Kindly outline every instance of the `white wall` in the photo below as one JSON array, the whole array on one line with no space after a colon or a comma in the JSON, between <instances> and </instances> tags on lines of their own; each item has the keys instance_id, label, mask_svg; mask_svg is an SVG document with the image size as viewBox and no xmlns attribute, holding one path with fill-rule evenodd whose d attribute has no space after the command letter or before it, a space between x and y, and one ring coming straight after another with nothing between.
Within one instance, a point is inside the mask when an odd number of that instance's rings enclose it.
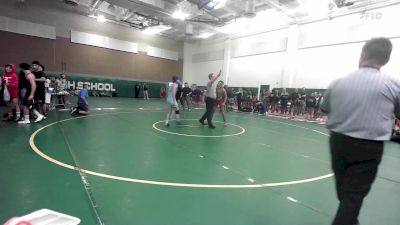
<instances>
[{"instance_id":1,"label":"white wall","mask_svg":"<svg viewBox=\"0 0 400 225\"><path fill-rule=\"evenodd\" d=\"M184 45L184 57L183 80L191 84L195 84L205 86L208 80L208 73L218 73L219 70L223 68L224 59L223 59L224 43L220 43L203 45L199 43L192 44L186 43ZM225 79L222 76L221 79Z\"/></svg>"},{"instance_id":2,"label":"white wall","mask_svg":"<svg viewBox=\"0 0 400 225\"><path fill-rule=\"evenodd\" d=\"M256 87L264 84L269 85L278 86L281 81L280 78L284 65L284 60L286 55L283 51L278 53L274 53L257 55L245 57L233 58L231 62L229 80L228 85L234 87Z\"/></svg>"},{"instance_id":3,"label":"white wall","mask_svg":"<svg viewBox=\"0 0 400 225\"><path fill-rule=\"evenodd\" d=\"M296 76L295 74L293 86L297 87L324 88L328 87L329 83L333 80L345 75L351 71L354 71L358 66L358 61L363 43L357 43L351 44L336 45L323 47L304 49L298 51Z\"/></svg>"},{"instance_id":4,"label":"white wall","mask_svg":"<svg viewBox=\"0 0 400 225\"><path fill-rule=\"evenodd\" d=\"M390 37L394 46L390 62L381 70L391 74L400 74L400 31L397 24L400 19L400 4L389 7L369 11L365 14L355 14L298 26L298 35L293 37L290 32L286 29L258 34L231 40L231 53L229 59L215 60L196 62L192 60L192 56L209 50L216 46L226 51L223 41L218 44L213 43L208 46L206 41L201 44L184 44L184 79L190 82L196 82L202 84L198 78L199 74L214 70L220 65L224 65L226 60L230 60L228 86L256 87L260 84L268 84L272 87L294 87L327 88L330 82L357 69L360 52L365 41L373 37ZM298 48L295 53L287 51L287 43L294 38ZM294 68L294 74L284 74L288 68Z\"/></svg>"}]
</instances>

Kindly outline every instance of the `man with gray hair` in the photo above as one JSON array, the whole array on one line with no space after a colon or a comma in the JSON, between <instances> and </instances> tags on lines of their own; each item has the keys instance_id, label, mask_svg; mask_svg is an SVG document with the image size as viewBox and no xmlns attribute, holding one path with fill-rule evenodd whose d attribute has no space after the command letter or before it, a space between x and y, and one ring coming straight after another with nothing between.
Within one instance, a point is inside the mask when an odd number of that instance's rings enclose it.
<instances>
[{"instance_id":1,"label":"man with gray hair","mask_svg":"<svg viewBox=\"0 0 400 225\"><path fill-rule=\"evenodd\" d=\"M324 100L321 106L322 111L328 113L328 119L327 128L331 131L330 140L330 146L332 167L335 174L336 189L339 202L339 206L332 225L352 225L359 224L358 217L364 198L368 193L375 178L383 153L384 141L390 140L393 123L393 115L400 118L400 80L380 72L380 68L389 61L392 48L390 40L386 38L373 38L363 46L359 62L359 69L342 78L332 82L325 94Z\"/></svg>"},{"instance_id":2,"label":"man with gray hair","mask_svg":"<svg viewBox=\"0 0 400 225\"><path fill-rule=\"evenodd\" d=\"M218 85L214 82L218 79L222 72L222 70L216 75L212 73L208 75L208 77L210 81L207 83L206 98L205 103L206 101L206 111L202 117L199 121L202 125L205 125L204 120L207 119L208 124L209 128L214 129L215 127L212 122L212 120L214 112L216 100L216 85Z\"/></svg>"}]
</instances>

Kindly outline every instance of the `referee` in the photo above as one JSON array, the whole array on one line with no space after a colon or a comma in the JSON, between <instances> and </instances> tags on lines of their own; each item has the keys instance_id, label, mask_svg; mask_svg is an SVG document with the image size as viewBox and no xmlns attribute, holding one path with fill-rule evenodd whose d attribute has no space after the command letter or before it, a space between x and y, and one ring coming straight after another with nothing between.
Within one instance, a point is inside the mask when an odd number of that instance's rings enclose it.
<instances>
[{"instance_id":1,"label":"referee","mask_svg":"<svg viewBox=\"0 0 400 225\"><path fill-rule=\"evenodd\" d=\"M218 74L218 75L211 73L208 75L209 81L207 84L206 97L206 101L205 99L206 105L206 111L199 121L202 125L206 125L205 124L204 122L206 118L208 123L209 128L214 129L215 127L212 122L212 120L215 108L216 98L216 87L217 83L214 82L221 76L222 70L220 70Z\"/></svg>"},{"instance_id":2,"label":"referee","mask_svg":"<svg viewBox=\"0 0 400 225\"><path fill-rule=\"evenodd\" d=\"M358 217L364 198L368 193L375 178L383 153L384 141L390 140L393 123L393 115L400 117L400 80L380 72L380 68L389 61L392 48L390 40L386 38L373 38L364 45L360 56L359 69L332 83L326 93L321 107L322 111L328 113L328 118L327 128L331 131L330 140L330 146L332 166L335 176L337 196L340 203L332 225L354 225L359 224Z\"/></svg>"}]
</instances>

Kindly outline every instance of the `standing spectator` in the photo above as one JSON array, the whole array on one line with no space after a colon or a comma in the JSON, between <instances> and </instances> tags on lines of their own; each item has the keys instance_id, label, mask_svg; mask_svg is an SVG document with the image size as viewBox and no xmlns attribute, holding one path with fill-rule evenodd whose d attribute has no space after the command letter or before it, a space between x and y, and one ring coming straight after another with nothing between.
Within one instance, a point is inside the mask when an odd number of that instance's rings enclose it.
<instances>
[{"instance_id":1,"label":"standing spectator","mask_svg":"<svg viewBox=\"0 0 400 225\"><path fill-rule=\"evenodd\" d=\"M271 93L270 93L269 89L265 89L267 90L264 90L264 97L263 102L265 107L265 111L267 115L268 114L270 105L270 97Z\"/></svg>"},{"instance_id":2,"label":"standing spectator","mask_svg":"<svg viewBox=\"0 0 400 225\"><path fill-rule=\"evenodd\" d=\"M297 115L298 114L299 104L299 93L297 87L294 92L290 95L290 99L291 103L289 110L289 114L293 117Z\"/></svg>"},{"instance_id":3,"label":"standing spectator","mask_svg":"<svg viewBox=\"0 0 400 225\"><path fill-rule=\"evenodd\" d=\"M243 92L242 88L240 88L239 88L237 93L236 91L236 96L238 111L242 111L242 104Z\"/></svg>"},{"instance_id":4,"label":"standing spectator","mask_svg":"<svg viewBox=\"0 0 400 225\"><path fill-rule=\"evenodd\" d=\"M32 73L33 73L35 77L36 85L35 98L34 96L36 108L39 112L40 114L44 115L45 94L45 84L46 80L44 70L44 66L42 65L37 61L33 61L32 64Z\"/></svg>"},{"instance_id":5,"label":"standing spectator","mask_svg":"<svg viewBox=\"0 0 400 225\"><path fill-rule=\"evenodd\" d=\"M20 124L30 124L29 115L29 111L33 112L37 118L36 117L35 123L39 122L43 120L44 116L38 112L37 108L34 107L35 98L34 100L35 93L37 89L36 85L35 76L31 73L30 69L30 65L26 63L19 64L26 77L25 82L27 83L23 85L26 89L26 93L25 93L23 101L24 119L18 122Z\"/></svg>"},{"instance_id":6,"label":"standing spectator","mask_svg":"<svg viewBox=\"0 0 400 225\"><path fill-rule=\"evenodd\" d=\"M135 98L137 99L139 96L140 91L140 87L138 83L136 83L134 87L135 93Z\"/></svg>"},{"instance_id":7,"label":"standing spectator","mask_svg":"<svg viewBox=\"0 0 400 225\"><path fill-rule=\"evenodd\" d=\"M161 99L165 99L166 97L167 91L166 93L166 88L165 87L161 87L160 90L160 97Z\"/></svg>"},{"instance_id":8,"label":"standing spectator","mask_svg":"<svg viewBox=\"0 0 400 225\"><path fill-rule=\"evenodd\" d=\"M11 103L8 110L8 118L4 118L4 120L9 121L19 121L20 117L20 110L18 98L19 97L18 90L18 85L19 81L18 77L15 73L16 67L15 69L15 65L11 64L7 64L6 66L5 64L5 73L2 75L0 84L5 85L2 87L8 91L10 99L9 100ZM16 116L17 117L13 118L13 110L17 111L16 112ZM4 91L1 87L0 85L0 91Z\"/></svg>"},{"instance_id":9,"label":"standing spectator","mask_svg":"<svg viewBox=\"0 0 400 225\"><path fill-rule=\"evenodd\" d=\"M300 115L300 113L303 117L304 116L306 104L305 103L307 97L306 93L306 89L303 87L299 94L298 105L297 114Z\"/></svg>"},{"instance_id":10,"label":"standing spectator","mask_svg":"<svg viewBox=\"0 0 400 225\"><path fill-rule=\"evenodd\" d=\"M279 99L279 94L277 89L275 88L273 88L270 95L271 112L271 113L275 113L277 111Z\"/></svg>"},{"instance_id":11,"label":"standing spectator","mask_svg":"<svg viewBox=\"0 0 400 225\"><path fill-rule=\"evenodd\" d=\"M393 125L393 116L400 117L400 79L382 73L380 69L389 61L392 48L392 44L388 38L372 38L363 46L359 62L359 69L342 78L331 83L325 94L321 109L328 113L328 119L327 128L331 131L330 144L332 166L335 176L337 195L340 203L332 225L348 225L359 224L358 216L364 199L370 190L372 184L376 177L378 168L382 158L384 142L391 137ZM365 104L370 101L375 104Z\"/></svg>"},{"instance_id":12,"label":"standing spectator","mask_svg":"<svg viewBox=\"0 0 400 225\"><path fill-rule=\"evenodd\" d=\"M143 98L148 100L149 99L148 88L147 84L145 82L143 85Z\"/></svg>"},{"instance_id":13,"label":"standing spectator","mask_svg":"<svg viewBox=\"0 0 400 225\"><path fill-rule=\"evenodd\" d=\"M320 116L321 116L320 107L321 103L323 98L321 93L319 92L315 92L316 100L316 104L314 114L314 118L315 120L319 120Z\"/></svg>"},{"instance_id":14,"label":"standing spectator","mask_svg":"<svg viewBox=\"0 0 400 225\"><path fill-rule=\"evenodd\" d=\"M20 112L20 116L21 120L23 119L25 115L24 116L23 104L23 100L25 96L27 89L26 84L27 86L28 82L26 78L25 74L23 70L20 70L19 74L18 75L19 81L18 85L19 89L19 100Z\"/></svg>"},{"instance_id":15,"label":"standing spectator","mask_svg":"<svg viewBox=\"0 0 400 225\"><path fill-rule=\"evenodd\" d=\"M227 107L227 111L233 111L233 107L234 103L235 93L233 88L228 88L227 93L228 99L228 103L226 109Z\"/></svg>"},{"instance_id":16,"label":"standing spectator","mask_svg":"<svg viewBox=\"0 0 400 225\"><path fill-rule=\"evenodd\" d=\"M212 120L214 112L216 100L216 85L215 81L218 79L222 72L222 70L221 69L217 76L216 74L211 73L208 75L209 81L207 84L206 99L206 111L199 121L202 125L205 125L204 120L207 119L208 125L209 128L214 129L215 127L212 122Z\"/></svg>"},{"instance_id":17,"label":"standing spectator","mask_svg":"<svg viewBox=\"0 0 400 225\"><path fill-rule=\"evenodd\" d=\"M198 86L196 86L193 88L193 92L192 97L195 104L199 104L201 100L200 101L201 95L201 91Z\"/></svg>"},{"instance_id":18,"label":"standing spectator","mask_svg":"<svg viewBox=\"0 0 400 225\"><path fill-rule=\"evenodd\" d=\"M186 81L184 84L184 88L182 90L182 97L181 99L183 110L185 109L185 104L183 103L187 103L186 104L188 111L190 111L190 107L189 104L190 100L190 96L192 92L192 89L190 88L188 83Z\"/></svg>"},{"instance_id":19,"label":"standing spectator","mask_svg":"<svg viewBox=\"0 0 400 225\"><path fill-rule=\"evenodd\" d=\"M287 107L289 96L288 91L287 93L286 88L283 88L280 98L281 106L281 114L286 114L288 111Z\"/></svg>"},{"instance_id":20,"label":"standing spectator","mask_svg":"<svg viewBox=\"0 0 400 225\"><path fill-rule=\"evenodd\" d=\"M314 93L311 93L309 97L306 98L306 119L311 120L313 120L314 112L316 104L316 99Z\"/></svg>"},{"instance_id":21,"label":"standing spectator","mask_svg":"<svg viewBox=\"0 0 400 225\"><path fill-rule=\"evenodd\" d=\"M307 97L306 88L303 87L300 92L299 97L300 95L299 100L299 105L298 114L304 116L304 114L306 107L306 99Z\"/></svg>"}]
</instances>

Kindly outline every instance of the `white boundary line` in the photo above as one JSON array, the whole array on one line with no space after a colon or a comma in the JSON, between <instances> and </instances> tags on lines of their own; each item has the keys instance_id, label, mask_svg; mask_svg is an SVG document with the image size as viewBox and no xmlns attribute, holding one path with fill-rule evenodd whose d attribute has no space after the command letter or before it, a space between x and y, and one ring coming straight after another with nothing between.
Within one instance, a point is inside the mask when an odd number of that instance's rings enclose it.
<instances>
[{"instance_id":1,"label":"white boundary line","mask_svg":"<svg viewBox=\"0 0 400 225\"><path fill-rule=\"evenodd\" d=\"M240 135L246 132L245 128L235 124L227 123L229 125L237 127L241 129L241 132L235 134L219 135L210 136L202 135L183 134L174 132L166 131L159 128L156 125L160 123L166 122L166 120L162 120L164 121L159 121L153 124L153 128L161 132L182 136L190 137L209 138L228 137ZM187 120L191 121L198 120L196 119L181 119L181 121L185 121ZM217 123L221 123L222 122L214 121Z\"/></svg>"},{"instance_id":2,"label":"white boundary line","mask_svg":"<svg viewBox=\"0 0 400 225\"><path fill-rule=\"evenodd\" d=\"M79 168L59 161L45 154L35 145L34 140L37 134L43 130L47 128L56 124L72 120L89 117L106 115L110 115L128 113L133 113L131 112L119 112L121 113L100 114L83 117L79 117L62 120L52 123L38 129L31 135L29 139L29 143L31 147L38 155L51 162L57 165L61 166L65 168L79 171L88 174L100 177L116 180L136 183L157 185L162 186L186 187L193 188L218 188L231 189L254 188L270 187L279 186L292 185L296 184L307 183L324 179L328 178L333 176L333 173L307 179L297 180L292 181L271 183L257 184L246 185L236 184L228 184L224 185L220 184L201 184L181 183L177 183L157 181L137 179L123 177L106 174Z\"/></svg>"}]
</instances>

